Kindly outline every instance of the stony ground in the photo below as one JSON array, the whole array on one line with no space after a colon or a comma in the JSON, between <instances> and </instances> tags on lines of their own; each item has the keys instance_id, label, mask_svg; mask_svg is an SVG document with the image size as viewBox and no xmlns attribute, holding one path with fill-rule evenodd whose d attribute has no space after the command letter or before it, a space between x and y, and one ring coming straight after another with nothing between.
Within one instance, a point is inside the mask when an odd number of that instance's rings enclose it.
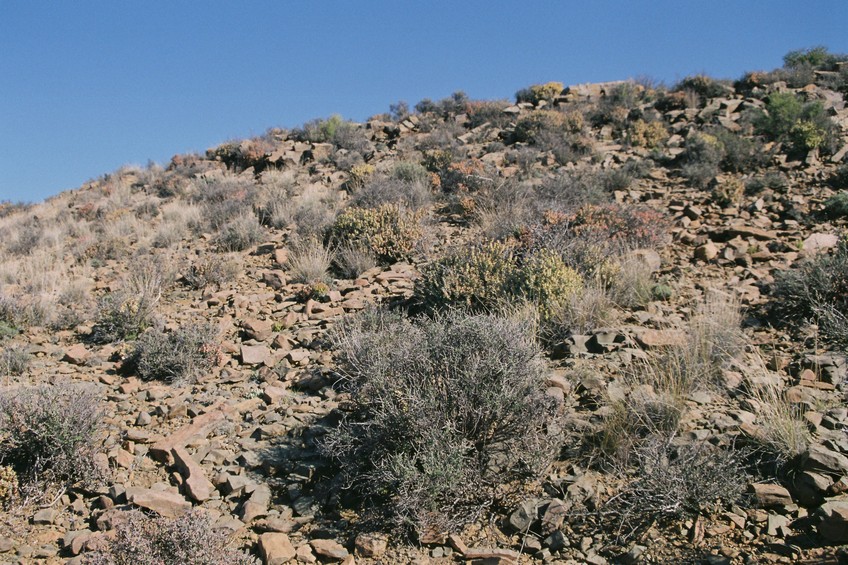
<instances>
[{"instance_id":1,"label":"stony ground","mask_svg":"<svg viewBox=\"0 0 848 565\"><path fill-rule=\"evenodd\" d=\"M633 361L677 339L694 306L712 289L737 296L744 311L743 329L749 341L767 354L770 368L792 402L802 406L813 440L795 474L779 480L752 476L745 499L714 512L650 527L622 546L609 526L598 526L597 512L614 493L619 480L566 449L540 484L527 486L527 496L451 536L435 534L411 541L390 533L360 532L356 509L327 502L338 498L313 442L328 427L345 396L337 390L333 354L322 337L336 321L373 303L408 300L424 259L369 269L353 280L334 280L324 302L303 298L303 285L288 282L289 228L266 228L261 241L229 256L238 273L234 280L196 290L174 282L157 305L162 324L170 328L202 318L214 321L223 337L218 366L193 384L146 381L121 371L128 345L90 343L91 317L64 331L31 325L10 340L27 348L34 359L24 375L3 377L4 383L93 382L101 395L107 430L104 461L110 470L107 483L93 490L71 488L40 505L9 509L2 517L0 561L14 563L75 563L107 533L117 515L134 506L171 518L196 505L213 514L215 527L232 532L233 546L246 548L267 562L479 563L838 563L843 558L839 544L848 542L848 452L845 356L820 344L813 328L775 329L765 316L775 272L836 245L845 221L823 221L817 213L834 191L826 182L846 154L848 114L840 94L812 86L804 92L823 101L840 128L841 151L789 161L784 153L773 154L771 168L786 176L786 186L742 193L734 203L717 202L714 191L693 188L674 170L655 164L644 177L614 195L620 204L642 204L664 212L671 223L666 245L645 254L656 268L654 276L674 289L669 299L651 301L645 308L620 312L615 325L568 338L550 352L549 394L558 398L575 432L595 426L606 413L606 402ZM724 388L691 394L678 440L727 444L757 434L758 407L734 392L749 376L743 359L724 372ZM329 144L298 142L281 133L265 138L260 162L292 172L295 182L342 195L351 176L321 158L335 150ZM668 111L662 116L671 134L660 150L671 157L680 152L687 132L713 122L733 127L747 106L761 105L758 99L731 91L693 108ZM135 203L152 191L142 172L130 169L98 179L43 206L81 215L125 189L128 200ZM417 115L397 122L377 118L362 127L376 149L367 161L379 170L411 152L427 134ZM485 149L504 129L485 123L469 130L454 114L453 140L466 153L494 167L503 178L528 173L505 161L507 149ZM63 276L85 280L87 297L115 289L135 265L121 254L79 267L68 257ZM589 129L595 155L567 168L613 169L632 158L648 158L648 150L623 143L601 127ZM475 227L433 207L428 254L477 235ZM174 247L149 251L168 258L177 278L198 257L215 253L213 237L183 237ZM212 151L197 174L213 177L239 168ZM587 102L600 94L599 88L583 86L560 98L559 105ZM541 152L528 167L541 176L559 166ZM514 120L537 109L530 103L501 110ZM720 186L754 177L743 172L722 175L714 182ZM144 248L144 236L128 235L129 250ZM5 282L3 292L11 295L24 289ZM259 171L252 167L235 172L249 178ZM244 142L242 156L258 143ZM36 207L25 214L51 215Z\"/></svg>"}]
</instances>

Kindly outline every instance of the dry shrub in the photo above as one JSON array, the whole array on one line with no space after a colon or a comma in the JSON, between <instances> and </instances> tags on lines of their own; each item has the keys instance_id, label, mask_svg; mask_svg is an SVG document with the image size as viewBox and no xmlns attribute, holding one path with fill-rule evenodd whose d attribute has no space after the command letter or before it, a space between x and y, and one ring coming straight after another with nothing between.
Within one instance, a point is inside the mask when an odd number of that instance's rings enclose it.
<instances>
[{"instance_id":1,"label":"dry shrub","mask_svg":"<svg viewBox=\"0 0 848 565\"><path fill-rule=\"evenodd\" d=\"M542 326L542 336L545 343L554 344L561 343L567 336L585 334L595 329L611 325L615 318L615 305L606 289L602 286L593 284L585 287L579 291L568 295L566 299L551 306Z\"/></svg>"},{"instance_id":2,"label":"dry shrub","mask_svg":"<svg viewBox=\"0 0 848 565\"><path fill-rule=\"evenodd\" d=\"M8 388L0 389L0 464L12 467L20 483L20 492L25 500L38 500L47 495L52 489L82 483L90 484L102 477L102 470L95 464L95 456L99 449L102 415L99 405L99 392L95 387L68 385L43 385L36 387Z\"/></svg>"},{"instance_id":3,"label":"dry shrub","mask_svg":"<svg viewBox=\"0 0 848 565\"><path fill-rule=\"evenodd\" d=\"M215 239L217 245L222 252L232 252L243 251L262 240L265 234L263 229L255 215L251 212L244 212L231 220L223 226Z\"/></svg>"},{"instance_id":4,"label":"dry shrub","mask_svg":"<svg viewBox=\"0 0 848 565\"><path fill-rule=\"evenodd\" d=\"M87 565L255 565L257 560L245 553L227 547L228 537L226 533L213 529L210 514L200 509L194 509L177 518L150 517L137 510L127 512L115 529L115 536L104 549L85 555L83 561Z\"/></svg>"},{"instance_id":5,"label":"dry shrub","mask_svg":"<svg viewBox=\"0 0 848 565\"><path fill-rule=\"evenodd\" d=\"M220 351L217 327L210 323L203 322L185 325L171 332L152 330L141 335L137 341L135 348L129 361L129 365L135 368L139 377L145 380L155 379L179 383L196 381L216 365Z\"/></svg>"},{"instance_id":6,"label":"dry shrub","mask_svg":"<svg viewBox=\"0 0 848 565\"><path fill-rule=\"evenodd\" d=\"M686 517L694 517L733 503L740 498L745 488L746 476L742 462L738 454L715 447L707 443L674 447L662 438L654 438L636 450L634 466L628 473L629 481L619 494L605 504L604 511L618 520L616 536L620 541L632 540L657 522L662 523Z\"/></svg>"},{"instance_id":7,"label":"dry shrub","mask_svg":"<svg viewBox=\"0 0 848 565\"><path fill-rule=\"evenodd\" d=\"M344 413L338 427L330 431L322 445L323 452L338 462L347 481L359 493L384 503L387 511L401 524L412 524L420 530L450 531L474 519L520 483L511 480L539 477L551 459L559 436L555 402L544 394L544 364L530 329L515 321L488 315L470 315L455 311L432 319L424 318L413 321L384 309L373 309L345 320L332 334L346 388L351 394L351 411Z\"/></svg>"},{"instance_id":8,"label":"dry shrub","mask_svg":"<svg viewBox=\"0 0 848 565\"><path fill-rule=\"evenodd\" d=\"M410 212L393 204L385 204L375 209L351 207L341 213L328 231L328 240L335 245L355 244L370 249L380 262L389 264L399 261L410 260L423 234L420 223L421 215Z\"/></svg>"}]
</instances>

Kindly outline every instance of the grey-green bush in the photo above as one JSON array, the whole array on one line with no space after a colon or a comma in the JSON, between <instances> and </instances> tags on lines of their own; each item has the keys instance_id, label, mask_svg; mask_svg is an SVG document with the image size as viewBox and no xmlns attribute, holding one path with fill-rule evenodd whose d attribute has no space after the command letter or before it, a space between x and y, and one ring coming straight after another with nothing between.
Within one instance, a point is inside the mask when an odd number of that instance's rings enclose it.
<instances>
[{"instance_id":1,"label":"grey-green bush","mask_svg":"<svg viewBox=\"0 0 848 565\"><path fill-rule=\"evenodd\" d=\"M450 530L470 521L508 491L514 479L538 477L550 461L559 436L556 406L544 393L544 365L539 348L524 323L489 315L470 315L456 311L431 319L408 320L401 314L378 308L344 320L332 334L345 389L351 393L352 407L322 442L323 453L339 463L344 478L359 494L379 497L399 524L412 524L420 530L435 527Z\"/></svg>"},{"instance_id":2,"label":"grey-green bush","mask_svg":"<svg viewBox=\"0 0 848 565\"><path fill-rule=\"evenodd\" d=\"M131 359L139 377L146 380L156 379L171 382L195 381L216 364L219 348L217 337L217 329L210 323L194 323L183 326L172 332L166 332L159 330L152 330L140 335Z\"/></svg>"},{"instance_id":3,"label":"grey-green bush","mask_svg":"<svg viewBox=\"0 0 848 565\"><path fill-rule=\"evenodd\" d=\"M93 387L77 385L43 385L35 387L11 387L0 389L0 465L10 465L17 474L22 494L36 500L57 487L96 481L103 474L95 462L102 422L98 391Z\"/></svg>"}]
</instances>

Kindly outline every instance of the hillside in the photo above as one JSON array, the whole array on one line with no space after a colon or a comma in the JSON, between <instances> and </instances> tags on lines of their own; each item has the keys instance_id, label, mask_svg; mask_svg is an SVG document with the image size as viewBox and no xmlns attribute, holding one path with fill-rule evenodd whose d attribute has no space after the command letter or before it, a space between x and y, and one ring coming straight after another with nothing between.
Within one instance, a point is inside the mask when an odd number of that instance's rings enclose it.
<instances>
[{"instance_id":1,"label":"hillside","mask_svg":"<svg viewBox=\"0 0 848 565\"><path fill-rule=\"evenodd\" d=\"M409 108L403 102L361 124L334 117L173 158L167 166L125 167L35 205L3 205L0 215L0 561L14 563L772 563L838 563L848 539L848 409L845 405L848 333L848 238L848 57L813 49L788 54L783 69L750 73L734 82L693 75L671 88L636 80L566 86L553 82L520 89L514 101L473 101L462 93Z\"/></svg>"}]
</instances>

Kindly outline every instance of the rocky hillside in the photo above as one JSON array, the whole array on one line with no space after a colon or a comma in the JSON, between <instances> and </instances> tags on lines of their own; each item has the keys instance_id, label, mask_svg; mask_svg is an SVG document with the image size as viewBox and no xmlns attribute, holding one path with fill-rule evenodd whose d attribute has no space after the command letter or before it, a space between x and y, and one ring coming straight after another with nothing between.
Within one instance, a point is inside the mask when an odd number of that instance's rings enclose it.
<instances>
[{"instance_id":1,"label":"rocky hillside","mask_svg":"<svg viewBox=\"0 0 848 565\"><path fill-rule=\"evenodd\" d=\"M461 93L409 107L402 103L360 125L335 116L172 159L166 167L124 168L36 205L4 205L0 214L0 561L12 563L770 563L837 563L848 540L848 409L845 405L848 333L848 243L844 232L848 210L848 57L813 49L788 54L783 69L749 74L734 82L692 75L672 88L632 81L568 86L553 82L520 90L515 101L473 101Z\"/></svg>"}]
</instances>

